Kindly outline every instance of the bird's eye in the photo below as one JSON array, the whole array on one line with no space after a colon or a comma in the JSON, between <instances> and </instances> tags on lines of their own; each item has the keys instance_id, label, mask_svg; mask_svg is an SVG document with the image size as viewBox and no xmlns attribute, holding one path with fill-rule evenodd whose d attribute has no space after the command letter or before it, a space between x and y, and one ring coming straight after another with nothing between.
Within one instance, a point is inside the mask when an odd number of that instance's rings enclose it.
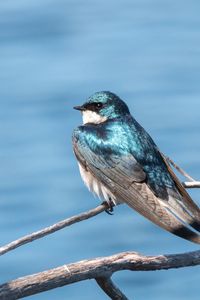
<instances>
[{"instance_id":1,"label":"bird's eye","mask_svg":"<svg viewBox=\"0 0 200 300\"><path fill-rule=\"evenodd\" d=\"M94 102L92 103L88 103L85 105L84 106L85 110L98 111L105 105L100 102Z\"/></svg>"},{"instance_id":2,"label":"bird's eye","mask_svg":"<svg viewBox=\"0 0 200 300\"><path fill-rule=\"evenodd\" d=\"M103 104L101 103L97 103L95 104L96 108L101 109L103 106Z\"/></svg>"}]
</instances>

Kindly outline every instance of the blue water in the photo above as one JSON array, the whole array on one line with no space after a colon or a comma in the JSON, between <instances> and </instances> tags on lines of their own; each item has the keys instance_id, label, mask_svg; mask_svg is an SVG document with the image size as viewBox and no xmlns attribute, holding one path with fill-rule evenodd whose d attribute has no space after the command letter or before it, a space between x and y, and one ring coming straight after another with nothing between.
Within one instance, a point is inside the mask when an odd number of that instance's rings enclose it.
<instances>
[{"instance_id":1,"label":"blue water","mask_svg":"<svg viewBox=\"0 0 200 300\"><path fill-rule=\"evenodd\" d=\"M162 150L196 178L200 180L200 162L199 158L200 142L199 136L200 128L200 22L199 14L200 4L198 0L185 1L175 0L137 0L103 1L91 0L86 1L42 0L8 0L0 2L0 171L0 219L1 245L26 234L93 207L99 203L87 190L81 181L71 145L71 134L74 127L81 123L81 116L71 107L82 103L93 92L101 90L110 90L116 93L126 101L137 120L148 130ZM0 283L13 279L79 260L133 250L149 255L197 250L198 246L171 235L155 226L125 206L115 208L114 217L103 213L97 217L20 248L0 258ZM166 300L170 299L183 300L190 299L195 300L199 299L200 290L199 281L199 267L177 270L145 273L139 272L122 272L114 275L115 280L130 299ZM58 289L31 297L29 299L53 300L70 299L92 299L101 300L107 298L92 280ZM198 201L200 196L198 191L192 191L192 196Z\"/></svg>"}]
</instances>

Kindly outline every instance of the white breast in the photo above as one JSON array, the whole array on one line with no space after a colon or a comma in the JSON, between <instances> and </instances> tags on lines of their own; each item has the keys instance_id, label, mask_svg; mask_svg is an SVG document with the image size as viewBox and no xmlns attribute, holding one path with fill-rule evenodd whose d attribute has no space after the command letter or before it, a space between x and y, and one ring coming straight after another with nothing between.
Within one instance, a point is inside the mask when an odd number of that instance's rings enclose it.
<instances>
[{"instance_id":1,"label":"white breast","mask_svg":"<svg viewBox=\"0 0 200 300\"><path fill-rule=\"evenodd\" d=\"M95 178L94 177L91 173L87 171L79 164L79 168L81 176L85 184L92 193L93 193L97 196L104 201L109 202L110 200L110 198L115 205L116 205L120 203L120 201L116 199L116 197L100 182Z\"/></svg>"},{"instance_id":2,"label":"white breast","mask_svg":"<svg viewBox=\"0 0 200 300\"><path fill-rule=\"evenodd\" d=\"M83 124L89 123L98 124L99 124L106 121L108 119L105 117L103 117L95 112L94 111L86 110L87 111L83 111L82 114L83 120Z\"/></svg>"}]
</instances>

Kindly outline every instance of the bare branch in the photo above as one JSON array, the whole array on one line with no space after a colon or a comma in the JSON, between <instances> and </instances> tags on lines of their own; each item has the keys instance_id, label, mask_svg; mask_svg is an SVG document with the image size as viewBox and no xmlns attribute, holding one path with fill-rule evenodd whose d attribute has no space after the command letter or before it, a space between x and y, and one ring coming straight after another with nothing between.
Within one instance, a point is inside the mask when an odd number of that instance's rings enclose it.
<instances>
[{"instance_id":1,"label":"bare branch","mask_svg":"<svg viewBox=\"0 0 200 300\"><path fill-rule=\"evenodd\" d=\"M93 217L108 209L108 208L105 202L95 208L88 211L89 212L84 212L80 214L61 221L55 224L38 231L31 234L27 235L8 244L4 246L0 247L0 256L6 253L23 245L35 241L33 240L39 239L45 236L53 233L64 228L73 224Z\"/></svg>"},{"instance_id":2,"label":"bare branch","mask_svg":"<svg viewBox=\"0 0 200 300\"><path fill-rule=\"evenodd\" d=\"M64 228L69 226L73 224L93 217L108 209L108 207L105 202L104 203L100 205L95 208L88 211L61 221L57 223L38 231L30 234L11 242L6 245L0 247L0 256L28 243L32 242L45 236L53 233ZM190 182L184 182L182 183L185 188L200 188L200 181L194 181Z\"/></svg>"},{"instance_id":3,"label":"bare branch","mask_svg":"<svg viewBox=\"0 0 200 300\"><path fill-rule=\"evenodd\" d=\"M163 154L163 155L170 164L181 174L186 178L190 180L191 181L195 181L195 179L194 179L187 173L181 168L172 160L168 157Z\"/></svg>"},{"instance_id":4,"label":"bare branch","mask_svg":"<svg viewBox=\"0 0 200 300\"><path fill-rule=\"evenodd\" d=\"M82 261L63 266L43 272L11 281L0 286L0 299L9 300L13 300L18 299L35 294L81 281L91 279L95 279L101 277L111 277L113 273L124 270L139 271L147 271L162 270L200 265L200 251L198 251L189 253L157 256L144 256L134 252L126 252L111 256Z\"/></svg>"},{"instance_id":5,"label":"bare branch","mask_svg":"<svg viewBox=\"0 0 200 300\"><path fill-rule=\"evenodd\" d=\"M194 181L190 182L184 182L182 183L185 188L200 188L200 181Z\"/></svg>"},{"instance_id":6,"label":"bare branch","mask_svg":"<svg viewBox=\"0 0 200 300\"><path fill-rule=\"evenodd\" d=\"M113 282L110 277L100 277L95 279L97 283L106 294L113 300L128 300L128 299L119 289Z\"/></svg>"},{"instance_id":7,"label":"bare branch","mask_svg":"<svg viewBox=\"0 0 200 300\"><path fill-rule=\"evenodd\" d=\"M80 281L91 279L95 279L98 284L109 297L114 300L127 300L127 297L116 286L111 279L112 274L118 271L124 270L141 271L148 271L187 267L190 266L200 265L200 251L188 253L172 255L156 256L145 256L132 252L119 253L119 254L108 257L92 259L78 262L73 264L65 265L61 267L36 274L17 279L7 283L0 285L0 299L8 300L17 299L32 295L59 287ZM53 225L23 237L4 246L0 247L0 256L23 245L46 236L73 224L93 217L108 209L108 205L104 203L95 208L59 222ZM180 168L170 159L166 158L180 173L191 180L190 182L184 182L183 185L186 188L200 188L200 181L196 181Z\"/></svg>"}]
</instances>

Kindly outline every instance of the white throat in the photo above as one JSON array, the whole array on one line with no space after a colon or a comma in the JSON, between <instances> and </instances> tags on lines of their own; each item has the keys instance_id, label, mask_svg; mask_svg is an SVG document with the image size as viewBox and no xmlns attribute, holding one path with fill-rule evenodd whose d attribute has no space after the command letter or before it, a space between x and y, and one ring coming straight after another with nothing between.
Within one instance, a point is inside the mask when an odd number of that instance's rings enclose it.
<instances>
[{"instance_id":1,"label":"white throat","mask_svg":"<svg viewBox=\"0 0 200 300\"><path fill-rule=\"evenodd\" d=\"M99 124L106 121L107 119L107 118L100 115L93 111L87 110L82 112L83 124L89 123L98 124Z\"/></svg>"}]
</instances>

